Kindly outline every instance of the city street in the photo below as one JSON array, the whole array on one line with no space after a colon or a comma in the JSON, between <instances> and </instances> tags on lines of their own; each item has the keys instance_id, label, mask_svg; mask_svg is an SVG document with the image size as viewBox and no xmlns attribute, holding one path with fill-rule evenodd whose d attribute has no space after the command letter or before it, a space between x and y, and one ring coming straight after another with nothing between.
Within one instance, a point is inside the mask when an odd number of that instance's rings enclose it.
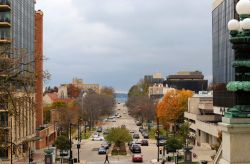
<instances>
[{"instance_id":1,"label":"city street","mask_svg":"<svg viewBox=\"0 0 250 164\"><path fill-rule=\"evenodd\" d=\"M98 149L103 141L91 141L91 139L86 140L82 141L81 145L80 154L80 158L81 162L83 161L86 163L103 163L105 159L105 155L98 155ZM136 131L135 132L135 133L139 133L139 127L135 125L135 120L131 117L128 114L127 109L124 105L124 103L120 103L122 104L117 104L115 111L121 115L123 117L117 118L116 117L116 122L105 122L105 123L103 127L104 129L114 127L118 127L122 125L125 125L127 129ZM152 140L149 140L149 146L141 146L144 163L149 163L152 159L156 159L157 157L157 152L156 141ZM125 156L117 155L119 156L111 156L111 154L109 151L109 161L112 163L132 163L132 154L128 149L128 154ZM77 156L77 151L75 143L73 146L73 157L76 158ZM140 135L140 139L142 139L141 133Z\"/></svg>"}]
</instances>

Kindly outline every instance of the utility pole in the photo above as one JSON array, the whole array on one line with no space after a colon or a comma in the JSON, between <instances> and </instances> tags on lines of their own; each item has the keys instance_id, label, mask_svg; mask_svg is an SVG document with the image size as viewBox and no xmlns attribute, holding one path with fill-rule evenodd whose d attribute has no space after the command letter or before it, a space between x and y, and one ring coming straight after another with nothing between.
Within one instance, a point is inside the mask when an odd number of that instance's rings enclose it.
<instances>
[{"instance_id":1,"label":"utility pole","mask_svg":"<svg viewBox=\"0 0 250 164\"><path fill-rule=\"evenodd\" d=\"M81 140L80 139L81 135L80 137L80 118L78 121L78 141L77 145L78 153L78 163L80 163L80 159L79 155L80 145Z\"/></svg>"},{"instance_id":2,"label":"utility pole","mask_svg":"<svg viewBox=\"0 0 250 164\"><path fill-rule=\"evenodd\" d=\"M10 131L11 135L10 133L11 137L10 135L11 142L10 140L11 146L11 164L13 163L13 161L12 157L13 159L12 154L13 154L12 149L13 147L12 142L12 116L10 121L11 121L10 127L11 125L10 129L11 129Z\"/></svg>"},{"instance_id":3,"label":"utility pole","mask_svg":"<svg viewBox=\"0 0 250 164\"><path fill-rule=\"evenodd\" d=\"M71 123L69 123L69 131L70 135L69 133L70 140L69 138L70 142L70 155L69 160L70 164L74 163L73 162L72 157L72 145L71 132Z\"/></svg>"}]
</instances>

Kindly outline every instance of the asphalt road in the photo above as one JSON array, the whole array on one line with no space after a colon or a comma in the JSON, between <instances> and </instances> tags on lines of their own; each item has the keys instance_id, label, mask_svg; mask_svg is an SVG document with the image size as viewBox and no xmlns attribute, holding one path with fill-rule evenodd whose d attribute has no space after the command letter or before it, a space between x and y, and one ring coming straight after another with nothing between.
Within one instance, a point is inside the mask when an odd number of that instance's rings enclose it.
<instances>
[{"instance_id":1,"label":"asphalt road","mask_svg":"<svg viewBox=\"0 0 250 164\"><path fill-rule=\"evenodd\" d=\"M104 163L105 157L105 155L98 155L98 149L103 141L91 141L91 139L87 139L89 140L83 140L81 144L80 155L80 161L85 163L92 164L99 164ZM119 112L122 117L120 118L116 118L116 122L107 122L106 121L102 128L120 127L118 126L125 125L129 130L133 130L137 133L139 133L139 127L135 125L135 120L127 114L127 109L124 105L124 103L121 103L116 105L116 111L118 114ZM150 163L151 160L157 158L157 150L156 141L154 140L148 140L149 142L149 146L142 146L142 153L144 162L142 163ZM111 156L109 152L109 159L110 163L122 163L127 164L132 163L132 152L131 154L130 150L126 156L120 156L122 155L116 156ZM73 157L77 159L77 151L75 143L73 146ZM140 134L140 139L142 139L142 137Z\"/></svg>"}]
</instances>

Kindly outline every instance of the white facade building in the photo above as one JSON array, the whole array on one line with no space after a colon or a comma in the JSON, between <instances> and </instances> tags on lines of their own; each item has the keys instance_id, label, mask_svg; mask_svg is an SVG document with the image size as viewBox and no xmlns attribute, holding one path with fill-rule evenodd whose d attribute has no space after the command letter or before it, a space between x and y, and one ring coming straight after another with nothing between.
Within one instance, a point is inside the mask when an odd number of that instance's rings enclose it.
<instances>
[{"instance_id":1,"label":"white facade building","mask_svg":"<svg viewBox=\"0 0 250 164\"><path fill-rule=\"evenodd\" d=\"M201 92L198 94L196 94L188 100L188 111L184 113L184 116L190 124L190 128L191 130L194 134L196 139L195 140L195 145L204 147L208 147L211 148L211 146L217 144L217 139L219 136L219 131L220 133L219 127L217 123L221 121L221 115L217 114L214 113L213 106L213 96L211 92Z\"/></svg>"}]
</instances>

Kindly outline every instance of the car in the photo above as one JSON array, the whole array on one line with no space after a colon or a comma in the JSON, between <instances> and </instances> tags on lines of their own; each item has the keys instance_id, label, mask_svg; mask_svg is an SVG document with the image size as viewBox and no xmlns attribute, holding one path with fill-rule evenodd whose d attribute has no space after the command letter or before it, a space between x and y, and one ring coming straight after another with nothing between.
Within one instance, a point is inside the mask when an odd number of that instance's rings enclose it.
<instances>
[{"instance_id":1,"label":"car","mask_svg":"<svg viewBox=\"0 0 250 164\"><path fill-rule=\"evenodd\" d=\"M116 120L114 119L112 119L111 122L116 122Z\"/></svg>"},{"instance_id":2,"label":"car","mask_svg":"<svg viewBox=\"0 0 250 164\"><path fill-rule=\"evenodd\" d=\"M101 135L97 132L93 134L93 138L96 138L100 136Z\"/></svg>"},{"instance_id":3,"label":"car","mask_svg":"<svg viewBox=\"0 0 250 164\"><path fill-rule=\"evenodd\" d=\"M111 145L109 142L105 141L101 144L101 147L104 147L105 149L109 149L109 148Z\"/></svg>"},{"instance_id":4,"label":"car","mask_svg":"<svg viewBox=\"0 0 250 164\"><path fill-rule=\"evenodd\" d=\"M103 134L106 135L110 134L109 133L109 131L110 130L107 129L103 130Z\"/></svg>"},{"instance_id":5,"label":"car","mask_svg":"<svg viewBox=\"0 0 250 164\"><path fill-rule=\"evenodd\" d=\"M159 139L159 146L164 146L166 144L166 140L165 139L161 139L160 141ZM156 142L157 147L158 146L158 142Z\"/></svg>"},{"instance_id":6,"label":"car","mask_svg":"<svg viewBox=\"0 0 250 164\"><path fill-rule=\"evenodd\" d=\"M135 133L135 131L133 130L128 131L131 133Z\"/></svg>"},{"instance_id":7,"label":"car","mask_svg":"<svg viewBox=\"0 0 250 164\"><path fill-rule=\"evenodd\" d=\"M133 133L133 138L135 139L139 139L140 138L139 134L135 133L134 135Z\"/></svg>"},{"instance_id":8,"label":"car","mask_svg":"<svg viewBox=\"0 0 250 164\"><path fill-rule=\"evenodd\" d=\"M135 144L141 144L141 140L137 139L136 141L135 139Z\"/></svg>"},{"instance_id":9,"label":"car","mask_svg":"<svg viewBox=\"0 0 250 164\"><path fill-rule=\"evenodd\" d=\"M98 127L97 129L98 130L96 131L101 133L102 131L102 127Z\"/></svg>"},{"instance_id":10,"label":"car","mask_svg":"<svg viewBox=\"0 0 250 164\"><path fill-rule=\"evenodd\" d=\"M104 139L104 137L102 136L98 136L100 137L94 137L93 136L92 141L103 141Z\"/></svg>"},{"instance_id":11,"label":"car","mask_svg":"<svg viewBox=\"0 0 250 164\"><path fill-rule=\"evenodd\" d=\"M144 139L149 139L149 134L146 132L145 132L141 135L143 135Z\"/></svg>"},{"instance_id":12,"label":"car","mask_svg":"<svg viewBox=\"0 0 250 164\"><path fill-rule=\"evenodd\" d=\"M136 144L135 140L131 141L129 141L128 144L129 148L134 144Z\"/></svg>"},{"instance_id":13,"label":"car","mask_svg":"<svg viewBox=\"0 0 250 164\"><path fill-rule=\"evenodd\" d=\"M137 144L132 144L130 148L131 152L136 153L141 153L141 147Z\"/></svg>"},{"instance_id":14,"label":"car","mask_svg":"<svg viewBox=\"0 0 250 164\"><path fill-rule=\"evenodd\" d=\"M135 162L143 162L143 155L141 154L133 154L132 157L132 161Z\"/></svg>"},{"instance_id":15,"label":"car","mask_svg":"<svg viewBox=\"0 0 250 164\"><path fill-rule=\"evenodd\" d=\"M123 112L123 114L126 114L126 112Z\"/></svg>"},{"instance_id":16,"label":"car","mask_svg":"<svg viewBox=\"0 0 250 164\"><path fill-rule=\"evenodd\" d=\"M101 146L98 150L98 154L106 154L107 150L106 148L102 147Z\"/></svg>"},{"instance_id":17,"label":"car","mask_svg":"<svg viewBox=\"0 0 250 164\"><path fill-rule=\"evenodd\" d=\"M142 123L140 121L136 121L136 125L138 126L142 126Z\"/></svg>"},{"instance_id":18,"label":"car","mask_svg":"<svg viewBox=\"0 0 250 164\"><path fill-rule=\"evenodd\" d=\"M148 145L148 140L141 140L141 146L148 146L149 144Z\"/></svg>"},{"instance_id":19,"label":"car","mask_svg":"<svg viewBox=\"0 0 250 164\"><path fill-rule=\"evenodd\" d=\"M144 131L143 127L139 127L139 131L142 133Z\"/></svg>"}]
</instances>

